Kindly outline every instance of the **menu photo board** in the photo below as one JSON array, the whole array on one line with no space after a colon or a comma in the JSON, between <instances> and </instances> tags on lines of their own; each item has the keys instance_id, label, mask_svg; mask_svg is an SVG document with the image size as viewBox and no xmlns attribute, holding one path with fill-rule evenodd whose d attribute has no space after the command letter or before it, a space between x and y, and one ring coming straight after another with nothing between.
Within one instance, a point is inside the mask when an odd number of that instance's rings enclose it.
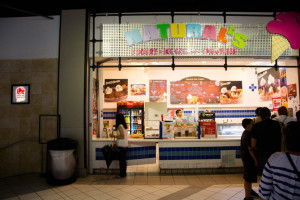
<instances>
[{"instance_id":1,"label":"menu photo board","mask_svg":"<svg viewBox=\"0 0 300 200\"><path fill-rule=\"evenodd\" d=\"M272 101L272 98L276 98L281 96L280 79L280 75L278 71L277 71L273 68L266 70L257 74L258 78L258 88L259 96L261 101Z\"/></svg>"},{"instance_id":2,"label":"menu photo board","mask_svg":"<svg viewBox=\"0 0 300 200\"><path fill-rule=\"evenodd\" d=\"M150 80L149 83L149 91L150 89L149 96L149 101L152 102L167 102L167 80Z\"/></svg>"},{"instance_id":3,"label":"menu photo board","mask_svg":"<svg viewBox=\"0 0 300 200\"><path fill-rule=\"evenodd\" d=\"M30 85L28 84L22 84L18 85L12 85L11 88L11 104L29 104L30 102Z\"/></svg>"},{"instance_id":4,"label":"menu photo board","mask_svg":"<svg viewBox=\"0 0 300 200\"><path fill-rule=\"evenodd\" d=\"M146 84L131 84L131 96L146 95Z\"/></svg>"},{"instance_id":5,"label":"menu photo board","mask_svg":"<svg viewBox=\"0 0 300 200\"><path fill-rule=\"evenodd\" d=\"M123 101L127 99L128 95L128 79L105 79L104 88L104 101L107 102L114 102Z\"/></svg>"},{"instance_id":6,"label":"menu photo board","mask_svg":"<svg viewBox=\"0 0 300 200\"><path fill-rule=\"evenodd\" d=\"M171 96L170 103L173 104L198 104L196 103L205 104L216 104L220 103L220 86L218 81L215 81L205 80L203 81L178 81L170 82L170 90Z\"/></svg>"},{"instance_id":7,"label":"menu photo board","mask_svg":"<svg viewBox=\"0 0 300 200\"><path fill-rule=\"evenodd\" d=\"M243 96L242 81L220 81L220 86L221 90L220 97L220 103L223 104L241 104L243 101Z\"/></svg>"}]
</instances>

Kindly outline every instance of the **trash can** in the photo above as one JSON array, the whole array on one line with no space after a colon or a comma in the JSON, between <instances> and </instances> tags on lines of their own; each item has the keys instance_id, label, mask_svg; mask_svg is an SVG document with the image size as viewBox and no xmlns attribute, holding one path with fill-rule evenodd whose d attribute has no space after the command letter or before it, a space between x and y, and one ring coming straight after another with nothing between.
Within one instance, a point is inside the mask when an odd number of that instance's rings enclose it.
<instances>
[{"instance_id":1,"label":"trash can","mask_svg":"<svg viewBox=\"0 0 300 200\"><path fill-rule=\"evenodd\" d=\"M47 183L53 185L64 185L72 183L76 181L77 177L76 173L77 153L77 141L67 138L59 138L57 139L51 140L47 142L47 171L46 175L47 179Z\"/></svg>"}]
</instances>

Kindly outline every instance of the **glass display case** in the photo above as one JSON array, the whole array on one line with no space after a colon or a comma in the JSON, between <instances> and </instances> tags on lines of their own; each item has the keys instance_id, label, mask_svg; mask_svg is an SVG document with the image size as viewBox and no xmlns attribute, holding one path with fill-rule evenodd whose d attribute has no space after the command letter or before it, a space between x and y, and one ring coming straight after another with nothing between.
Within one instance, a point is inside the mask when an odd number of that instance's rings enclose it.
<instances>
[{"instance_id":1,"label":"glass display case","mask_svg":"<svg viewBox=\"0 0 300 200\"><path fill-rule=\"evenodd\" d=\"M160 121L158 120L145 120L145 123L144 128L145 126L144 137L146 139L155 139L153 138L159 139L159 129Z\"/></svg>"},{"instance_id":2,"label":"glass display case","mask_svg":"<svg viewBox=\"0 0 300 200\"><path fill-rule=\"evenodd\" d=\"M127 125L128 134L132 135L133 134L143 134L144 124L144 102L142 101L120 101L122 102L117 102L117 112L123 114L125 118L125 121Z\"/></svg>"},{"instance_id":3,"label":"glass display case","mask_svg":"<svg viewBox=\"0 0 300 200\"><path fill-rule=\"evenodd\" d=\"M161 122L161 127L162 125L161 132L161 138L165 139L169 138L182 139L198 139L198 127L199 123L197 122L182 122L178 123L174 122Z\"/></svg>"},{"instance_id":4,"label":"glass display case","mask_svg":"<svg viewBox=\"0 0 300 200\"><path fill-rule=\"evenodd\" d=\"M243 129L242 124L226 123L224 124L217 124L217 129L218 137L234 137L239 138L241 137L244 130L244 127Z\"/></svg>"}]
</instances>

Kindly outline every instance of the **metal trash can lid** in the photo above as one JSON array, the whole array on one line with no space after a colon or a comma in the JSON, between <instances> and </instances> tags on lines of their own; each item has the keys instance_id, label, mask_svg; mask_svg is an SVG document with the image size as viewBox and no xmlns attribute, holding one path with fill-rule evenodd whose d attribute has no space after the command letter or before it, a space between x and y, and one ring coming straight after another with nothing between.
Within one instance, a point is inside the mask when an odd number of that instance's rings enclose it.
<instances>
[{"instance_id":1,"label":"metal trash can lid","mask_svg":"<svg viewBox=\"0 0 300 200\"><path fill-rule=\"evenodd\" d=\"M47 148L50 150L67 150L76 149L77 147L77 142L75 140L68 138L56 138L58 139L51 140L47 142Z\"/></svg>"}]
</instances>

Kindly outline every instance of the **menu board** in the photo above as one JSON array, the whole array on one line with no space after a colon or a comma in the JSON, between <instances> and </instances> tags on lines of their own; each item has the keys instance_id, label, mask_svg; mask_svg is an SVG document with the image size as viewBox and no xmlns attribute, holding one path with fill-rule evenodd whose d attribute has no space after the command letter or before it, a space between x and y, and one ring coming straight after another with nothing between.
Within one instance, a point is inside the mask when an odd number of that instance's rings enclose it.
<instances>
[{"instance_id":1,"label":"menu board","mask_svg":"<svg viewBox=\"0 0 300 200\"><path fill-rule=\"evenodd\" d=\"M105 95L104 96L104 101L107 102L112 102L123 101L127 99L128 95L128 79L105 79L105 87L104 91Z\"/></svg>"},{"instance_id":2,"label":"menu board","mask_svg":"<svg viewBox=\"0 0 300 200\"><path fill-rule=\"evenodd\" d=\"M167 80L150 80L150 84L149 85L150 89L150 93L149 100L151 102L167 102Z\"/></svg>"},{"instance_id":3,"label":"menu board","mask_svg":"<svg viewBox=\"0 0 300 200\"><path fill-rule=\"evenodd\" d=\"M220 81L221 92L220 95L220 103L223 104L241 104L243 100L243 98L242 81Z\"/></svg>"},{"instance_id":4,"label":"menu board","mask_svg":"<svg viewBox=\"0 0 300 200\"><path fill-rule=\"evenodd\" d=\"M273 99L271 98L276 98L281 96L280 87L280 79L279 72L277 71L273 68L270 69L257 74L258 75L258 89L261 102L262 101L270 101Z\"/></svg>"},{"instance_id":5,"label":"menu board","mask_svg":"<svg viewBox=\"0 0 300 200\"><path fill-rule=\"evenodd\" d=\"M220 103L220 86L218 81L173 81L175 82L170 82L170 93L171 98L170 100L171 104L197 104L198 102L201 104L215 104Z\"/></svg>"}]
</instances>

